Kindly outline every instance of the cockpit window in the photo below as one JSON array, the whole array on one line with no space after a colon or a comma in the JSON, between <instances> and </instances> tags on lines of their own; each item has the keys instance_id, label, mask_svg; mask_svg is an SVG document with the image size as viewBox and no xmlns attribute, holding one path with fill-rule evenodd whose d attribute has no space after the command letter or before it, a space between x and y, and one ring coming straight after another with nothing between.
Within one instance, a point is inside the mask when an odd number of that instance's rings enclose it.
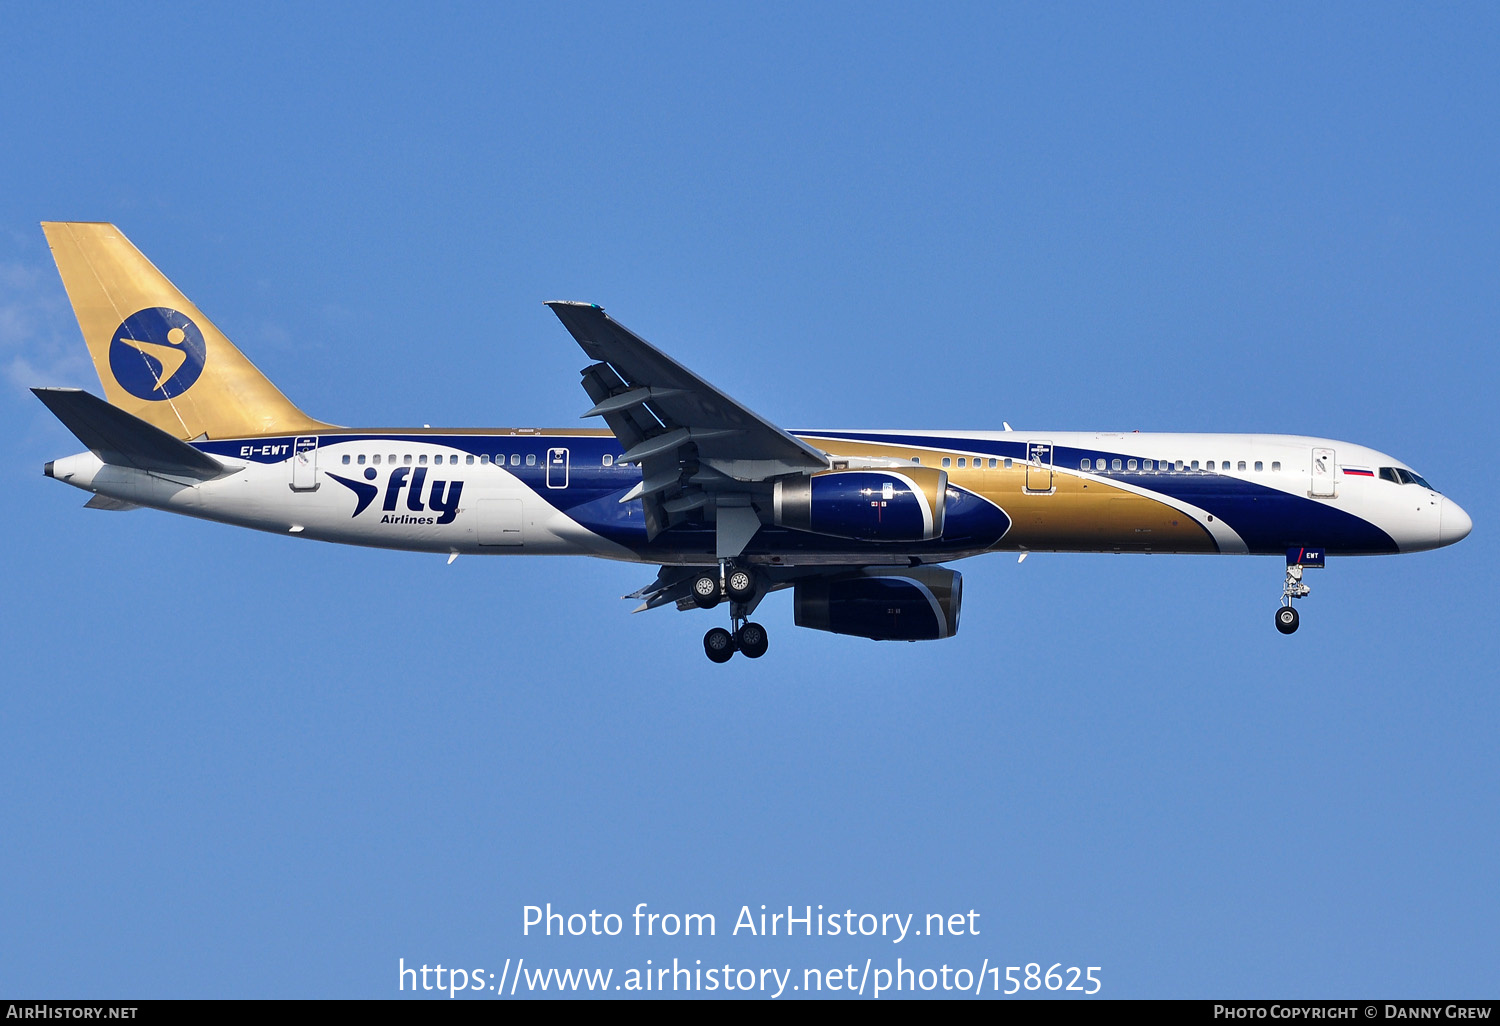
<instances>
[{"instance_id":1,"label":"cockpit window","mask_svg":"<svg viewBox=\"0 0 1500 1026\"><path fill-rule=\"evenodd\" d=\"M1400 468L1383 467L1378 470L1381 479L1400 484L1414 484L1432 491L1437 491L1424 478L1413 472Z\"/></svg>"}]
</instances>

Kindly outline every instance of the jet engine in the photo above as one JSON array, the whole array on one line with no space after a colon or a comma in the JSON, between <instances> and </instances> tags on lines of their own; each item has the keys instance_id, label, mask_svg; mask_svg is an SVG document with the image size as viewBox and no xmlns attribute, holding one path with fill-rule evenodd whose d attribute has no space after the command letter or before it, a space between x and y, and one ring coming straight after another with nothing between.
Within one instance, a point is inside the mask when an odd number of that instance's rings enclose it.
<instances>
[{"instance_id":1,"label":"jet engine","mask_svg":"<svg viewBox=\"0 0 1500 1026\"><path fill-rule=\"evenodd\" d=\"M777 525L822 535L870 542L913 542L934 540L943 534L947 489L947 473L935 468L914 467L895 469L834 470L775 481L773 522Z\"/></svg>"},{"instance_id":2,"label":"jet engine","mask_svg":"<svg viewBox=\"0 0 1500 1026\"><path fill-rule=\"evenodd\" d=\"M845 573L810 578L796 582L794 594L794 619L797 626L878 640L928 640L951 637L957 632L961 606L962 578L959 572L942 567L922 566L911 568L871 567Z\"/></svg>"}]
</instances>

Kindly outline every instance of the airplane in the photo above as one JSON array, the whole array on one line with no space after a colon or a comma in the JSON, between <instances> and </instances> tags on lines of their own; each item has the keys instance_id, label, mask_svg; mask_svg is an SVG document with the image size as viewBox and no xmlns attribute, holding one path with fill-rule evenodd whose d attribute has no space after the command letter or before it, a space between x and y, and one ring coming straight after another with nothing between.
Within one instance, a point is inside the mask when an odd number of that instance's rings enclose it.
<instances>
[{"instance_id":1,"label":"airplane","mask_svg":"<svg viewBox=\"0 0 1500 1026\"><path fill-rule=\"evenodd\" d=\"M104 390L104 399L73 387L32 389L88 451L46 463L44 475L92 493L88 509L151 508L306 539L448 555L578 554L657 565L657 578L631 595L640 611L665 606L709 609L727 601L730 626L709 629L703 645L712 662L766 654L768 632L750 618L768 593L791 588L797 626L878 640L931 640L957 633L962 601L962 574L944 564L985 552L1219 553L1285 556L1286 574L1274 624L1285 635L1297 630L1306 569L1326 566L1326 557L1414 552L1453 544L1471 533L1471 517L1405 463L1364 445L1300 435L1044 431L784 430L729 397L589 303L556 301L547 304L589 359L580 378L601 428L521 429L347 428L312 419L295 406L111 223L43 222L46 237Z\"/></svg>"}]
</instances>

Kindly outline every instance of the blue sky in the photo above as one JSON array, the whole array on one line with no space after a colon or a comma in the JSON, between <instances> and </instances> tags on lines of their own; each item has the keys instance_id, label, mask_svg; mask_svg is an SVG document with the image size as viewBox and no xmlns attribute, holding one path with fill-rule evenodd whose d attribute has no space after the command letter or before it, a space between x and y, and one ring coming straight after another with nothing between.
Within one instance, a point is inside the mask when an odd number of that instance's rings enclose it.
<instances>
[{"instance_id":1,"label":"blue sky","mask_svg":"<svg viewBox=\"0 0 1500 1026\"><path fill-rule=\"evenodd\" d=\"M1487 5L1149 6L625 5L16 8L0 80L0 364L3 368L6 680L0 702L0 994L50 996L396 996L397 964L641 967L673 959L745 966L1101 965L1105 995L1197 997L1493 995L1497 960L1496 486L1490 473L1500 286L1499 16ZM571 426L587 404L575 374L586 361L541 301L591 300L746 404L785 426L1285 431L1359 441L1403 458L1472 513L1473 537L1433 554L1335 561L1315 574L1296 637L1272 628L1282 569L1274 558L989 556L966 561L962 632L944 643L881 644L793 629L785 595L762 606L771 654L711 667L698 641L717 616L660 611L634 618L616 597L651 580L652 568L572 559L466 559L342 549L145 512L96 513L39 469L78 445L24 389L41 383L99 388L40 233L40 219L114 220L289 396L313 415L342 424ZM763 904L866 912L981 912L979 937L884 939L728 937L737 911ZM700 940L522 937L523 905L627 913L643 900L652 910L715 913L720 935Z\"/></svg>"}]
</instances>

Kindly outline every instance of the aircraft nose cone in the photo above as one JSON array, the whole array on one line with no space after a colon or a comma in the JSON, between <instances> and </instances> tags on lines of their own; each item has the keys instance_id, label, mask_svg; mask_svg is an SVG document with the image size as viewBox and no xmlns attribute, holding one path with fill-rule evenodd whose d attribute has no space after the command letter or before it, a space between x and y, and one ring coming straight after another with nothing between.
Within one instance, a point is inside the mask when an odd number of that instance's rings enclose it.
<instances>
[{"instance_id":1,"label":"aircraft nose cone","mask_svg":"<svg viewBox=\"0 0 1500 1026\"><path fill-rule=\"evenodd\" d=\"M1442 502L1440 512L1439 540L1442 545L1454 544L1468 536L1472 528L1472 521L1469 515L1456 503L1445 497Z\"/></svg>"}]
</instances>

